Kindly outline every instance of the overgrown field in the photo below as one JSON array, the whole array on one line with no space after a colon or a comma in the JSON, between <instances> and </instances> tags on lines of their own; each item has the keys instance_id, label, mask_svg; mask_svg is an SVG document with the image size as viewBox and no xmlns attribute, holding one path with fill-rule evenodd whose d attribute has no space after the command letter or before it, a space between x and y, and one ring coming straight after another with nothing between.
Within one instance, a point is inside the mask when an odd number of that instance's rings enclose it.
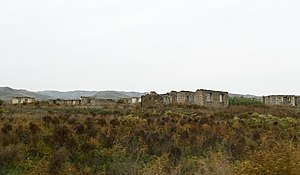
<instances>
[{"instance_id":1,"label":"overgrown field","mask_svg":"<svg viewBox=\"0 0 300 175\"><path fill-rule=\"evenodd\" d=\"M224 109L208 109L195 106L179 106L147 109L121 104L98 108L83 108L33 105L13 106L0 106L0 174L26 174L30 175L51 174L150 174L268 174L277 175L294 174L300 174L300 119L300 110L296 108L280 107L266 107L261 105L239 106L234 106Z\"/></svg>"}]
</instances>

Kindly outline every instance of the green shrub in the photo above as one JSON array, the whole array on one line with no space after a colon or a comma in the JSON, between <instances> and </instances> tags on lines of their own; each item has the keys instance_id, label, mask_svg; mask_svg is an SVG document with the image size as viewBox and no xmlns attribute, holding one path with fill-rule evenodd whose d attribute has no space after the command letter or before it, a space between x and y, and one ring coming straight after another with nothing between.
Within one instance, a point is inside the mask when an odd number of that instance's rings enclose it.
<instances>
[{"instance_id":1,"label":"green shrub","mask_svg":"<svg viewBox=\"0 0 300 175\"><path fill-rule=\"evenodd\" d=\"M235 97L231 97L230 99L229 97L229 105L262 105L262 102L260 100L253 98L236 97Z\"/></svg>"}]
</instances>

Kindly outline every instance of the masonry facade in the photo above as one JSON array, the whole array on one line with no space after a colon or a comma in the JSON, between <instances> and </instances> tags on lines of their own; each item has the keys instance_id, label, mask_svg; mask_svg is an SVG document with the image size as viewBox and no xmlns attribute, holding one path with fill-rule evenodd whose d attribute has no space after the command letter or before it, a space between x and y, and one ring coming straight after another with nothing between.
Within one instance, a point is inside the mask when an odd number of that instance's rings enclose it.
<instances>
[{"instance_id":1,"label":"masonry facade","mask_svg":"<svg viewBox=\"0 0 300 175\"><path fill-rule=\"evenodd\" d=\"M170 105L174 104L178 104L197 105L207 107L227 107L229 103L229 97L228 92L199 89L195 92L189 91L179 91L181 92L172 91L168 93L160 95L154 92L151 93L142 97L142 107L153 106Z\"/></svg>"},{"instance_id":2,"label":"masonry facade","mask_svg":"<svg viewBox=\"0 0 300 175\"><path fill-rule=\"evenodd\" d=\"M150 107L163 106L165 103L165 99L164 95L160 95L153 91L148 94L141 97L141 106L144 107Z\"/></svg>"},{"instance_id":3,"label":"masonry facade","mask_svg":"<svg viewBox=\"0 0 300 175\"><path fill-rule=\"evenodd\" d=\"M110 99L97 99L94 97L85 97L83 96L78 99L59 99L49 100L49 104L52 105L72 106L80 106L78 105L85 106L95 106L108 105L113 104L117 101Z\"/></svg>"},{"instance_id":4,"label":"masonry facade","mask_svg":"<svg viewBox=\"0 0 300 175\"><path fill-rule=\"evenodd\" d=\"M32 97L13 97L12 100L12 104L23 104L32 103L36 101L36 99Z\"/></svg>"},{"instance_id":5,"label":"masonry facade","mask_svg":"<svg viewBox=\"0 0 300 175\"><path fill-rule=\"evenodd\" d=\"M136 104L141 103L141 98L139 97L132 97L128 98L124 98L120 100L123 100L125 103L130 104Z\"/></svg>"},{"instance_id":6,"label":"masonry facade","mask_svg":"<svg viewBox=\"0 0 300 175\"><path fill-rule=\"evenodd\" d=\"M198 105L208 107L227 107L229 104L229 97L228 92L219 91L215 91L209 90L200 89L195 92L195 95L194 100L196 105Z\"/></svg>"},{"instance_id":7,"label":"masonry facade","mask_svg":"<svg viewBox=\"0 0 300 175\"><path fill-rule=\"evenodd\" d=\"M290 95L271 95L269 96L263 96L262 100L263 102L263 104L271 106L275 105L284 106L300 106L300 96Z\"/></svg>"},{"instance_id":8,"label":"masonry facade","mask_svg":"<svg viewBox=\"0 0 300 175\"><path fill-rule=\"evenodd\" d=\"M295 98L296 104L295 102L296 106L300 107L298 106L300 106L300 96L295 96L296 100Z\"/></svg>"},{"instance_id":9,"label":"masonry facade","mask_svg":"<svg viewBox=\"0 0 300 175\"><path fill-rule=\"evenodd\" d=\"M52 99L54 100L49 100L49 104L51 105L55 105L70 106L77 106L81 104L81 101L78 99L67 99L69 100L61 99Z\"/></svg>"},{"instance_id":10,"label":"masonry facade","mask_svg":"<svg viewBox=\"0 0 300 175\"><path fill-rule=\"evenodd\" d=\"M94 98L96 97L88 97L82 96L80 97L81 105L91 105L95 104L96 99Z\"/></svg>"}]
</instances>

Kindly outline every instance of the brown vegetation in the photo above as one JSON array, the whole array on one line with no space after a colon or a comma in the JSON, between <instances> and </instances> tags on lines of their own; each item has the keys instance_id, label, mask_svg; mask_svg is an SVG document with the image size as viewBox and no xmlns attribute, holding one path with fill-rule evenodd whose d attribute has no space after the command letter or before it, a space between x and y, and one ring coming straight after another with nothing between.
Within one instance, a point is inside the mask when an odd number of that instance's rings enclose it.
<instances>
[{"instance_id":1,"label":"brown vegetation","mask_svg":"<svg viewBox=\"0 0 300 175\"><path fill-rule=\"evenodd\" d=\"M234 106L224 109L207 109L202 107L181 105L165 108L155 108L149 109L126 106L122 104L108 108L75 108L26 105L27 106L4 106L0 118L0 174L295 174L299 173L300 151L299 147L300 131L299 122L300 112L298 108L254 106Z\"/></svg>"}]
</instances>

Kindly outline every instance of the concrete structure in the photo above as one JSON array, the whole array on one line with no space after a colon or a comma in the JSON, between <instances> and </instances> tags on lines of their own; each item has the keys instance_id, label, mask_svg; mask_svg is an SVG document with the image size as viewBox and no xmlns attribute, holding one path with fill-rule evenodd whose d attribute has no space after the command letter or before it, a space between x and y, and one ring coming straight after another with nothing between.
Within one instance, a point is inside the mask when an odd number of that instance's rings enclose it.
<instances>
[{"instance_id":1,"label":"concrete structure","mask_svg":"<svg viewBox=\"0 0 300 175\"><path fill-rule=\"evenodd\" d=\"M289 106L295 106L300 104L300 100L297 96L291 95L271 95L269 96L263 96L262 103L263 101L263 104L272 106L272 105Z\"/></svg>"},{"instance_id":2,"label":"concrete structure","mask_svg":"<svg viewBox=\"0 0 300 175\"><path fill-rule=\"evenodd\" d=\"M13 97L12 100L12 104L25 104L32 103L36 101L35 98L31 97Z\"/></svg>"},{"instance_id":3,"label":"concrete structure","mask_svg":"<svg viewBox=\"0 0 300 175\"><path fill-rule=\"evenodd\" d=\"M142 106L150 106L179 104L196 105L207 107L227 107L229 103L229 97L228 92L216 91L200 89L195 92L187 91L182 91L178 92L174 91L165 94L159 95L154 92L151 93L145 96L142 96Z\"/></svg>"}]
</instances>

